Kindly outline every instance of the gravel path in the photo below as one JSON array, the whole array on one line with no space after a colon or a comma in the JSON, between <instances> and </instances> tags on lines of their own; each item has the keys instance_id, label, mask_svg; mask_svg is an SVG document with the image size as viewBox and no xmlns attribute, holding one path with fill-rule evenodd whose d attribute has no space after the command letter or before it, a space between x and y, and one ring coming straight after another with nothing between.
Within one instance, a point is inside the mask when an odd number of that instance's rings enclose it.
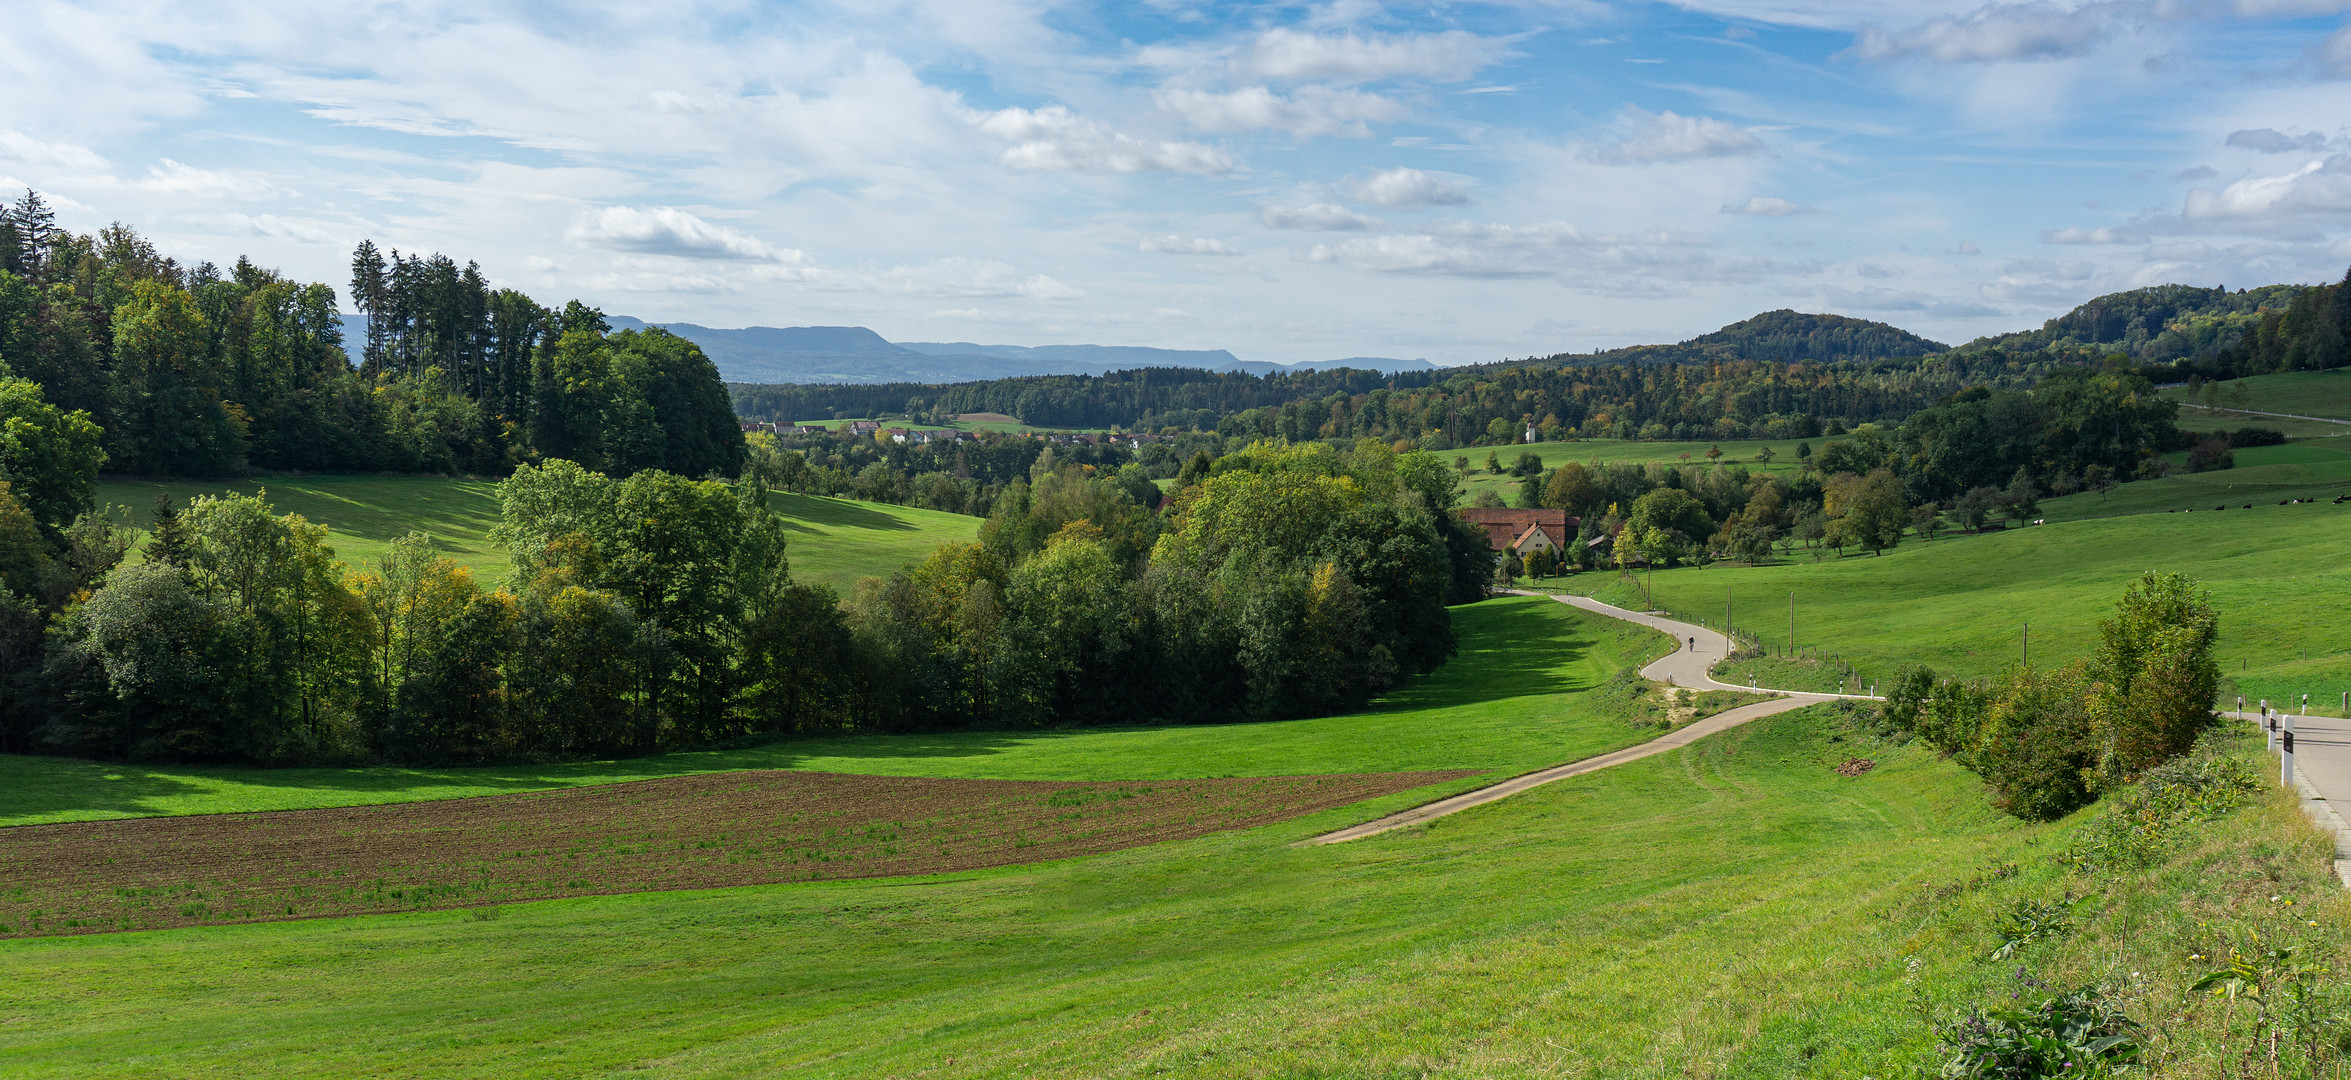
<instances>
[{"instance_id":1,"label":"gravel path","mask_svg":"<svg viewBox=\"0 0 2351 1080\"><path fill-rule=\"evenodd\" d=\"M1713 680L1708 669L1726 658L1730 644L1722 633L1659 615L1627 611L1586 597L1555 595L1551 598L1587 611L1656 629L1683 643L1683 647L1643 667L1640 673L1646 679L1686 688L1783 695L1773 700L1734 708L1690 724L1648 742L1617 751L1524 774L1502 782L1313 838L1308 843L1325 844L1345 842L1419 824L1514 795L1535 787L1688 746L1701 738L1760 718L1844 697L1864 698L1868 696L1794 692L1730 685ZM1546 595L1511 589L1511 595Z\"/></svg>"}]
</instances>

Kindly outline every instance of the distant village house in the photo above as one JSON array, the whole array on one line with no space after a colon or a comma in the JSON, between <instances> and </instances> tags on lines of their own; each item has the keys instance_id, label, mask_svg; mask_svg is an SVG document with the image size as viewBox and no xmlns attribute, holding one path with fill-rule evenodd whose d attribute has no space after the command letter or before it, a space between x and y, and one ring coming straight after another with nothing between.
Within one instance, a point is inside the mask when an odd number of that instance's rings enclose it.
<instances>
[{"instance_id":1,"label":"distant village house","mask_svg":"<svg viewBox=\"0 0 2351 1080\"><path fill-rule=\"evenodd\" d=\"M1485 528L1490 545L1498 552L1516 552L1523 557L1538 551L1560 552L1572 542L1581 521L1562 510L1502 508L1464 508L1460 512L1466 520Z\"/></svg>"}]
</instances>

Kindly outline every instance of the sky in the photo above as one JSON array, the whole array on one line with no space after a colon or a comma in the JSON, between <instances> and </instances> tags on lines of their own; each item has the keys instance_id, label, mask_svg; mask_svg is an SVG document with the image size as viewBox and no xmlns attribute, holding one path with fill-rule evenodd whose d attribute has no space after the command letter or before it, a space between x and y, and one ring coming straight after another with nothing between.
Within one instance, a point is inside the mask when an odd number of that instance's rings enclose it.
<instances>
[{"instance_id":1,"label":"sky","mask_svg":"<svg viewBox=\"0 0 2351 1080\"><path fill-rule=\"evenodd\" d=\"M2351 0L2102 0L2083 4L1746 0L1251 4L1156 0L1116 4L973 0L825 3L216 2L11 0L0 38L0 188L38 188L77 231L125 221L186 263L240 257L346 291L356 242L477 261L493 283L646 319L718 325L865 325L894 340L1215 348L1280 363L1371 355L1464 363L1684 339L1766 309L1789 308L1882 320L1948 343L2035 325L2095 294L2167 282L2237 286L2342 280L2351 256Z\"/></svg>"}]
</instances>

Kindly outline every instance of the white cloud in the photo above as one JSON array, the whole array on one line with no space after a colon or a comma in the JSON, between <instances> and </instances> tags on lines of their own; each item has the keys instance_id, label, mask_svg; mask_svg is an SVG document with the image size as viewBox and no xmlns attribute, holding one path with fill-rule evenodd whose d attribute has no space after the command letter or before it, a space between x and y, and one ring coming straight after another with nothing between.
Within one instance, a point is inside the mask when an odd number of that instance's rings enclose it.
<instances>
[{"instance_id":1,"label":"white cloud","mask_svg":"<svg viewBox=\"0 0 2351 1080\"><path fill-rule=\"evenodd\" d=\"M2299 136L2290 136L2271 128L2237 130L2225 138L2225 145L2234 148L2247 149L2266 154L2324 152L2329 146L2329 139L2315 132Z\"/></svg>"},{"instance_id":2,"label":"white cloud","mask_svg":"<svg viewBox=\"0 0 2351 1080\"><path fill-rule=\"evenodd\" d=\"M1380 220L1343 207L1324 203L1315 203L1296 207L1266 206L1259 211L1259 220L1269 228L1278 229L1321 231L1355 231L1379 228L1384 224Z\"/></svg>"},{"instance_id":3,"label":"white cloud","mask_svg":"<svg viewBox=\"0 0 2351 1080\"><path fill-rule=\"evenodd\" d=\"M0 159L20 164L85 172L104 170L108 164L105 158L84 146L70 143L44 141L14 130L0 130Z\"/></svg>"},{"instance_id":4,"label":"white cloud","mask_svg":"<svg viewBox=\"0 0 2351 1080\"><path fill-rule=\"evenodd\" d=\"M1145 253L1228 256L1239 255L1238 251L1221 240L1201 237L1189 237L1173 234L1145 236L1138 244L1138 251Z\"/></svg>"},{"instance_id":5,"label":"white cloud","mask_svg":"<svg viewBox=\"0 0 2351 1080\"><path fill-rule=\"evenodd\" d=\"M1774 217L1800 215L1818 212L1809 207L1803 206L1782 198L1763 196L1752 196L1743 203L1723 206L1721 212L1727 214Z\"/></svg>"},{"instance_id":6,"label":"white cloud","mask_svg":"<svg viewBox=\"0 0 2351 1080\"><path fill-rule=\"evenodd\" d=\"M1762 143L1752 132L1707 116L1683 116L1669 110L1655 114L1628 105L1621 116L1628 131L1622 139L1591 154L1594 160L1619 164L1642 164L1671 161L1729 157L1761 151Z\"/></svg>"},{"instance_id":7,"label":"white cloud","mask_svg":"<svg viewBox=\"0 0 2351 1080\"><path fill-rule=\"evenodd\" d=\"M2213 225L2239 224L2259 233L2290 226L2297 219L2351 213L2351 154L2337 154L2323 161L2314 161L2289 174L2245 178L2218 190L2198 188L2188 192L2181 216L2189 222Z\"/></svg>"},{"instance_id":8,"label":"white cloud","mask_svg":"<svg viewBox=\"0 0 2351 1080\"><path fill-rule=\"evenodd\" d=\"M1137 172L1158 171L1221 173L1235 168L1230 158L1218 149L1196 142L1140 140L1108 129L1058 104L1037 110L1009 108L982 116L977 122L978 128L1015 144L999 155L1003 164L1025 170Z\"/></svg>"},{"instance_id":9,"label":"white cloud","mask_svg":"<svg viewBox=\"0 0 2351 1080\"><path fill-rule=\"evenodd\" d=\"M1934 19L1904 31L1890 33L1873 25L1862 28L1852 52L1864 60L1885 61L1916 57L1944 63L1973 63L2055 59L2085 54L2107 35L2116 4L2093 4L2071 9L2045 2L2011 4L1992 3L1964 16Z\"/></svg>"},{"instance_id":10,"label":"white cloud","mask_svg":"<svg viewBox=\"0 0 2351 1080\"><path fill-rule=\"evenodd\" d=\"M2305 52L2305 59L2314 68L2328 77L2339 79L2351 78L2351 25L2347 25L2318 42L2311 44Z\"/></svg>"},{"instance_id":11,"label":"white cloud","mask_svg":"<svg viewBox=\"0 0 2351 1080\"><path fill-rule=\"evenodd\" d=\"M2144 243L2148 237L2142 232L2128 228L2105 227L2090 229L2076 226L2053 230L2044 230L2038 235L2042 243L2060 245L2108 245Z\"/></svg>"},{"instance_id":12,"label":"white cloud","mask_svg":"<svg viewBox=\"0 0 2351 1080\"><path fill-rule=\"evenodd\" d=\"M1015 267L997 260L978 260L958 257L935 260L926 264L893 268L853 285L900 294L931 297L1021 297L1044 300L1066 300L1084 297L1086 292L1045 274L1022 275Z\"/></svg>"},{"instance_id":13,"label":"white cloud","mask_svg":"<svg viewBox=\"0 0 2351 1080\"><path fill-rule=\"evenodd\" d=\"M572 241L624 252L702 259L746 260L799 263L806 258L799 250L777 248L738 230L709 223L689 212L669 207L610 206L579 218L565 234Z\"/></svg>"},{"instance_id":14,"label":"white cloud","mask_svg":"<svg viewBox=\"0 0 2351 1080\"><path fill-rule=\"evenodd\" d=\"M1230 69L1241 76L1288 81L1368 82L1405 77L1424 78L1442 82L1466 80L1508 53L1504 42L1458 30L1404 35L1314 34L1279 28L1267 31L1230 59Z\"/></svg>"},{"instance_id":15,"label":"white cloud","mask_svg":"<svg viewBox=\"0 0 2351 1080\"><path fill-rule=\"evenodd\" d=\"M277 187L257 177L226 173L193 167L169 158L162 158L137 185L149 191L195 196L201 198L246 201L261 201L283 194Z\"/></svg>"},{"instance_id":16,"label":"white cloud","mask_svg":"<svg viewBox=\"0 0 2351 1080\"><path fill-rule=\"evenodd\" d=\"M1546 221L1517 226L1452 220L1434 223L1426 233L1367 237L1316 246L1303 254L1308 261L1345 265L1353 269L1382 274L1423 274L1476 278L1549 277L1601 291L1661 296L1698 282L1757 277L1763 268L1760 260L1722 260L1709 253L1707 239L1661 231L1621 235L1594 235L1564 221Z\"/></svg>"},{"instance_id":17,"label":"white cloud","mask_svg":"<svg viewBox=\"0 0 2351 1080\"><path fill-rule=\"evenodd\" d=\"M1350 182L1349 191L1357 200L1392 209L1405 209L1444 205L1464 205L1470 201L1466 188L1468 178L1446 173L1424 171L1405 167L1376 172Z\"/></svg>"},{"instance_id":18,"label":"white cloud","mask_svg":"<svg viewBox=\"0 0 2351 1080\"><path fill-rule=\"evenodd\" d=\"M1398 101L1361 91L1309 86L1286 98L1260 85L1224 93L1168 89L1156 95L1160 107L1179 116L1195 130L1224 132L1263 129L1283 130L1299 138L1327 135L1370 136L1369 123L1402 120L1410 111Z\"/></svg>"}]
</instances>

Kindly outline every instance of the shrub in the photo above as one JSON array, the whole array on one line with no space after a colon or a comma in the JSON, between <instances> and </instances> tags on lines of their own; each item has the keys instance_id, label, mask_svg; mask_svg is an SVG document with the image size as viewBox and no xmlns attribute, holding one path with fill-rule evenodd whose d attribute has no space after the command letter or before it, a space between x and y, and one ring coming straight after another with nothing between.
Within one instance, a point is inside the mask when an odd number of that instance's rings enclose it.
<instances>
[{"instance_id":1,"label":"shrub","mask_svg":"<svg viewBox=\"0 0 2351 1080\"><path fill-rule=\"evenodd\" d=\"M2181 758L2148 771L2136 785L2083 828L2074 843L2058 860L2082 870L2137 869L2155 864L2185 825L2219 817L2244 804L2259 785L2249 766L2233 758Z\"/></svg>"},{"instance_id":2,"label":"shrub","mask_svg":"<svg viewBox=\"0 0 2351 1080\"><path fill-rule=\"evenodd\" d=\"M1931 669L1915 665L1899 674L1888 690L1882 718L1889 728L1917 735L1942 752L1960 758L1963 764L1972 762L1991 697L1988 690L1956 679L1939 679Z\"/></svg>"},{"instance_id":3,"label":"shrub","mask_svg":"<svg viewBox=\"0 0 2351 1080\"><path fill-rule=\"evenodd\" d=\"M1991 1080L2023 1080L2048 1077L2085 1078L2115 1075L2137 1061L2144 1050L2140 1026L2098 987L2084 987L2047 999L2032 1009L1995 1009L1977 1013L1943 1030L1942 1037L1952 1054L1940 1071L1942 1077Z\"/></svg>"},{"instance_id":4,"label":"shrub","mask_svg":"<svg viewBox=\"0 0 2351 1080\"><path fill-rule=\"evenodd\" d=\"M2024 946L2038 941L2062 936L2071 930L2071 896L2057 901L2019 900L1995 919L1993 930L2002 943L1990 954L1993 960L2007 960Z\"/></svg>"},{"instance_id":5,"label":"shrub","mask_svg":"<svg viewBox=\"0 0 2351 1080\"><path fill-rule=\"evenodd\" d=\"M2047 673L2026 666L2013 673L1987 710L1974 766L1994 790L1996 806L2025 820L2054 820L2088 803L2093 796L2087 779L2096 759L2090 744L2091 724L2086 707L2088 676L2085 665L2079 662Z\"/></svg>"},{"instance_id":6,"label":"shrub","mask_svg":"<svg viewBox=\"0 0 2351 1080\"><path fill-rule=\"evenodd\" d=\"M2285 433L2279 430L2255 427L2238 428L2226 436L2228 444L2234 448L2242 448L2277 445L2281 445L2288 441Z\"/></svg>"},{"instance_id":7,"label":"shrub","mask_svg":"<svg viewBox=\"0 0 2351 1080\"><path fill-rule=\"evenodd\" d=\"M2224 437L2212 437L2199 442L2188 451L2185 465L2190 473L2198 473L2230 469L2234 464L2230 440Z\"/></svg>"},{"instance_id":8,"label":"shrub","mask_svg":"<svg viewBox=\"0 0 2351 1080\"><path fill-rule=\"evenodd\" d=\"M2101 645L2090 670L2095 681L2091 704L2101 755L2098 768L2109 783L2129 776L2186 753L2213 720L2211 704L2217 694L2219 671L2210 654L2217 635L2217 617L2207 597L2185 575L2147 573L2131 585L2117 604L2115 617L2100 624Z\"/></svg>"}]
</instances>

